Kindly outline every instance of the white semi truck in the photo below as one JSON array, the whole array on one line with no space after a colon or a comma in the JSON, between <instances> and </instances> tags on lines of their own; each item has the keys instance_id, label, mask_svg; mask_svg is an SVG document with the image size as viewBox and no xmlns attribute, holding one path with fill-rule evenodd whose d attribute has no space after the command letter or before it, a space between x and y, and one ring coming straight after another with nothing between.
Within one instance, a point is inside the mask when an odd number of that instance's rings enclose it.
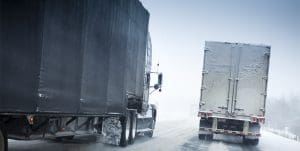
<instances>
[{"instance_id":1,"label":"white semi truck","mask_svg":"<svg viewBox=\"0 0 300 151\"><path fill-rule=\"evenodd\" d=\"M205 44L203 70L202 75L202 80L201 93L198 116L200 117L199 130L199 139L213 139L213 134L221 134L242 136L244 144L257 145L259 141L261 124L265 122L265 108L266 102L269 64L270 52L270 46L222 42L206 42Z\"/></svg>"}]
</instances>

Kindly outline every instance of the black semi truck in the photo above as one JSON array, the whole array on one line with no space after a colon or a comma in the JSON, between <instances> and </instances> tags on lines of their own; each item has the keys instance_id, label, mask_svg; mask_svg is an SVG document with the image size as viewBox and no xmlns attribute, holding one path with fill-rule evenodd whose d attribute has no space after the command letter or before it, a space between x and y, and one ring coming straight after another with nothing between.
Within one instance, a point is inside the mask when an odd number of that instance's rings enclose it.
<instances>
[{"instance_id":1,"label":"black semi truck","mask_svg":"<svg viewBox=\"0 0 300 151\"><path fill-rule=\"evenodd\" d=\"M151 137L155 126L157 112L155 105L149 104L149 91L161 90L162 73L151 72L151 43L148 31L149 14L138 0L0 0L0 129L0 151L7 151L7 138L24 140L50 138L58 138L71 139L76 135L97 134L102 135L105 143L125 146L134 142L136 134L143 133ZM150 80L153 75L157 76L158 81L156 85L150 86Z\"/></svg>"}]
</instances>

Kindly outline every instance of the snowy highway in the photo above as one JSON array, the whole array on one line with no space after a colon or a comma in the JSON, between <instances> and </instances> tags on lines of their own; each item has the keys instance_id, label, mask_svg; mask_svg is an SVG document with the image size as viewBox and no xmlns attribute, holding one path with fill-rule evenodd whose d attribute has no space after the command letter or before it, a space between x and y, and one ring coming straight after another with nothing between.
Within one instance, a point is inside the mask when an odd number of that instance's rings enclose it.
<instances>
[{"instance_id":1,"label":"snowy highway","mask_svg":"<svg viewBox=\"0 0 300 151\"><path fill-rule=\"evenodd\" d=\"M61 142L50 140L19 141L9 140L9 151L112 151L110 150L117 151L164 151L168 150L173 151L216 151L220 150L225 151L251 151L249 150L268 151L281 150L296 151L300 151L300 143L271 133L266 131L262 131L262 135L260 142L257 146L247 146L242 144L242 139L234 137L215 135L213 141L200 141L197 136L197 120L192 121L172 121L168 122L164 121L157 123L157 127L153 138L149 138L145 136L138 136L134 144L124 148L120 147L102 144L99 140L92 136L84 137L78 137L74 140Z\"/></svg>"}]
</instances>

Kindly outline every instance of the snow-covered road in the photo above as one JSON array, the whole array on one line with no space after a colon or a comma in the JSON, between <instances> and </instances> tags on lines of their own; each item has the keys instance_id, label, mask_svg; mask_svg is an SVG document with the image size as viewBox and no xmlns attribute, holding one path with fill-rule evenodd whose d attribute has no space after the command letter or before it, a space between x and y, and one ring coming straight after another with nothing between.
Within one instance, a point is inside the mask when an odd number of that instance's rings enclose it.
<instances>
[{"instance_id":1,"label":"snow-covered road","mask_svg":"<svg viewBox=\"0 0 300 151\"><path fill-rule=\"evenodd\" d=\"M225 151L238 151L243 150L247 151L251 150L268 151L282 150L291 151L300 151L300 143L271 133L263 130L259 145L255 146L246 146L241 143L243 139L236 137L231 137L227 136L215 135L213 141L200 141L197 136L197 119L192 121L178 121L158 122L156 130L153 138L149 138L145 136L139 136L136 140L135 144L128 146L125 148L114 146L106 145L101 143L94 137L81 137L74 139L76 140L59 142L49 140L19 141L9 140L9 151L106 151L110 150L117 151L166 151L170 150L181 151L216 151L220 150Z\"/></svg>"}]
</instances>

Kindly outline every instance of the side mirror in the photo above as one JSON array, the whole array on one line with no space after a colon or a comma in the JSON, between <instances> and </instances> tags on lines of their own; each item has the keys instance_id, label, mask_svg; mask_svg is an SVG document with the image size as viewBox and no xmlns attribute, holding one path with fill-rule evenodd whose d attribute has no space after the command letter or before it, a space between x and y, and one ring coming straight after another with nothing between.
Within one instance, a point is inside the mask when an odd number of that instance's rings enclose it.
<instances>
[{"instance_id":1,"label":"side mirror","mask_svg":"<svg viewBox=\"0 0 300 151\"><path fill-rule=\"evenodd\" d=\"M161 87L163 80L163 75L164 74L160 73L158 75L158 85L160 85Z\"/></svg>"},{"instance_id":2,"label":"side mirror","mask_svg":"<svg viewBox=\"0 0 300 151\"><path fill-rule=\"evenodd\" d=\"M160 85L159 84L155 84L154 87L155 91L156 90L160 88Z\"/></svg>"},{"instance_id":3,"label":"side mirror","mask_svg":"<svg viewBox=\"0 0 300 151\"><path fill-rule=\"evenodd\" d=\"M161 73L159 73L158 76L158 80L157 84L154 85L154 89L157 90L158 88L161 93L161 90L162 82L163 78L163 74Z\"/></svg>"}]
</instances>

